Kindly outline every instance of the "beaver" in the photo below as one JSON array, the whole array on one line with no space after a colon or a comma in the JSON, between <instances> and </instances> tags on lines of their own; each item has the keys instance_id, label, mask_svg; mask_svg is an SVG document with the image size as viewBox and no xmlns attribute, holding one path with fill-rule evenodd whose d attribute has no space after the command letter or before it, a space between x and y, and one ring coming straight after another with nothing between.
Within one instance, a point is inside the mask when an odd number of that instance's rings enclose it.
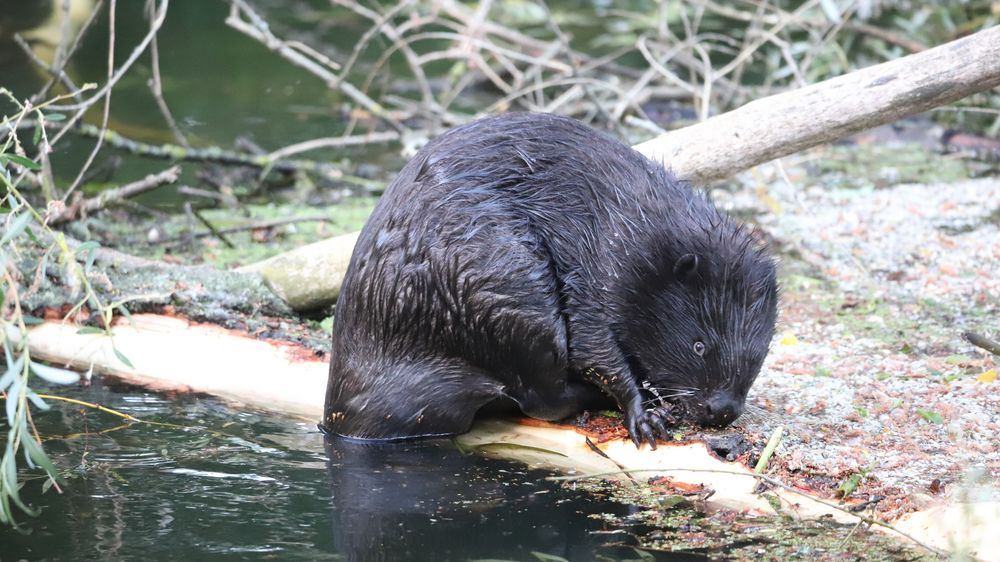
<instances>
[{"instance_id":1,"label":"beaver","mask_svg":"<svg viewBox=\"0 0 1000 562\"><path fill-rule=\"evenodd\" d=\"M498 400L512 400L525 415L542 420L560 420L613 399L624 413L627 428L636 446L669 437L668 429L680 416L707 426L725 426L739 416L773 338L778 294L774 261L747 229L716 209L708 198L628 146L573 119L546 114L512 113L478 120L447 131L420 150L390 184L359 235L336 307L323 429L351 438L381 440L452 435L467 431L479 409Z\"/></svg>"}]
</instances>

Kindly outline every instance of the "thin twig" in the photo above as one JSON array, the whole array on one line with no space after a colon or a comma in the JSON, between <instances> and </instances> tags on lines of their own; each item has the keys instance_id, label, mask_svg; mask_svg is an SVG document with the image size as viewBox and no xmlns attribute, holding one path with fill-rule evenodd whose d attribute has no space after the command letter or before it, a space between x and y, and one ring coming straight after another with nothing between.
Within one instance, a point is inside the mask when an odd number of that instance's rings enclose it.
<instances>
[{"instance_id":1,"label":"thin twig","mask_svg":"<svg viewBox=\"0 0 1000 562\"><path fill-rule=\"evenodd\" d=\"M68 119L57 134L48 139L48 147L53 146L70 130L80 121L89 108L109 92L134 63L145 49L164 21L169 4L169 0L161 0L160 7L148 33L140 43L135 47L130 55L109 80L96 94L80 103L67 106L58 106L54 103L49 105L50 109L56 110L75 111L74 115ZM80 89L87 89L94 86L86 84ZM19 182L24 175L23 173L15 182Z\"/></svg>"},{"instance_id":2,"label":"thin twig","mask_svg":"<svg viewBox=\"0 0 1000 562\"><path fill-rule=\"evenodd\" d=\"M340 148L351 146L386 143L400 140L400 134L394 130L385 132L374 132L362 135L319 138L292 144L267 154L267 158L277 160L305 152L323 148Z\"/></svg>"},{"instance_id":3,"label":"thin twig","mask_svg":"<svg viewBox=\"0 0 1000 562\"><path fill-rule=\"evenodd\" d=\"M230 249L235 248L235 245L221 232L206 218L196 209L189 203L185 203L185 210L202 224L209 229L210 233L225 244Z\"/></svg>"},{"instance_id":4,"label":"thin twig","mask_svg":"<svg viewBox=\"0 0 1000 562\"><path fill-rule=\"evenodd\" d=\"M155 145L141 142L125 137L110 128L103 132L104 141L107 146L138 156L177 161L208 162L232 166L245 166L260 169L270 169L286 173L303 172L315 173L330 181L339 181L367 187L372 183L368 180L345 174L333 164L309 160L271 158L267 155L255 155L226 150L218 147L207 147L187 149L173 144ZM71 129L74 133L87 137L95 138L102 133L100 129L92 125L82 124ZM33 128L37 122L32 120L25 120L13 127L19 129ZM345 144L362 144L361 140L365 135L348 140ZM0 130L9 128L0 123ZM47 122L46 126L55 126Z\"/></svg>"},{"instance_id":5,"label":"thin twig","mask_svg":"<svg viewBox=\"0 0 1000 562\"><path fill-rule=\"evenodd\" d=\"M59 81L78 101L82 100L81 95L78 88L66 73L61 69L57 71L54 67L50 65L36 55L34 51L19 33L14 35L13 40L22 50L34 64L49 74L51 78Z\"/></svg>"},{"instance_id":6,"label":"thin twig","mask_svg":"<svg viewBox=\"0 0 1000 562\"><path fill-rule=\"evenodd\" d=\"M104 100L100 129L101 133L97 138L95 145L80 169L76 177L61 198L64 203L80 184L88 170L94 161L103 144L104 136L103 132L106 131L110 114L110 105L113 88L107 88ZM116 27L116 0L110 0L109 7L109 32L107 60L107 80L110 85L115 70L114 63Z\"/></svg>"},{"instance_id":7,"label":"thin twig","mask_svg":"<svg viewBox=\"0 0 1000 562\"><path fill-rule=\"evenodd\" d=\"M49 217L48 224L54 225L70 221L105 208L112 203L117 203L137 195L176 181L180 172L180 167L175 165L157 174L150 174L141 180L127 184L118 188L105 190L95 197L83 200L78 204L66 207L64 211Z\"/></svg>"},{"instance_id":8,"label":"thin twig","mask_svg":"<svg viewBox=\"0 0 1000 562\"><path fill-rule=\"evenodd\" d=\"M275 228L281 226L310 222L321 222L332 223L333 221L330 217L320 216L312 217L294 217L264 221L243 225L221 228L216 228L213 230L192 233L160 239L155 242L159 243L168 243L187 240L193 237L200 238L241 232Z\"/></svg>"},{"instance_id":9,"label":"thin twig","mask_svg":"<svg viewBox=\"0 0 1000 562\"><path fill-rule=\"evenodd\" d=\"M52 68L55 75L63 74L67 63L77 50L80 44L82 39L90 29L92 24L97 18L103 8L104 0L97 0L88 18L76 33L72 43L66 51L60 56L53 59ZM43 87L30 98L33 102L37 102L41 101L56 82L54 75ZM79 102L79 96L75 96ZM60 40L66 39L70 39L66 37Z\"/></svg>"},{"instance_id":10,"label":"thin twig","mask_svg":"<svg viewBox=\"0 0 1000 562\"><path fill-rule=\"evenodd\" d=\"M159 57L158 41L155 34L150 44L151 66L151 77L148 84L160 111L165 121L179 144L187 149L192 147L183 133L178 126L163 96L162 89L162 82L160 70ZM155 16L155 7L154 0L147 0L146 9L148 18L152 22Z\"/></svg>"},{"instance_id":11,"label":"thin twig","mask_svg":"<svg viewBox=\"0 0 1000 562\"><path fill-rule=\"evenodd\" d=\"M231 0L231 11L226 20L227 25L248 36L257 40L273 51L293 64L302 68L321 79L331 88L338 90L401 134L406 128L390 115L383 107L329 69L327 64L319 62L307 56L301 50L290 45L273 34L265 21L243 0ZM249 22L241 19L240 13L248 18Z\"/></svg>"},{"instance_id":12,"label":"thin twig","mask_svg":"<svg viewBox=\"0 0 1000 562\"><path fill-rule=\"evenodd\" d=\"M46 394L36 394L41 398L47 400L59 401L85 407L109 414L131 422L164 427L180 429L189 429L188 427L176 424L152 421L137 418L127 413L121 412L99 404L85 401L68 397Z\"/></svg>"},{"instance_id":13,"label":"thin twig","mask_svg":"<svg viewBox=\"0 0 1000 562\"><path fill-rule=\"evenodd\" d=\"M430 84L417 55L396 29L388 21L384 21L377 12L367 8L352 0L330 0L335 4L345 7L366 18L378 25L379 31L395 45L399 47L417 83L425 107L429 110L436 110L436 102Z\"/></svg>"},{"instance_id":14,"label":"thin twig","mask_svg":"<svg viewBox=\"0 0 1000 562\"><path fill-rule=\"evenodd\" d=\"M88 109L105 96L108 90L112 89L148 47L154 37L162 26L165 19L170 0L160 0L159 7L147 33L139 43L135 46L127 59L115 71L108 83L104 84L94 95L80 103L63 106L53 105L51 109L59 111L78 111Z\"/></svg>"}]
</instances>

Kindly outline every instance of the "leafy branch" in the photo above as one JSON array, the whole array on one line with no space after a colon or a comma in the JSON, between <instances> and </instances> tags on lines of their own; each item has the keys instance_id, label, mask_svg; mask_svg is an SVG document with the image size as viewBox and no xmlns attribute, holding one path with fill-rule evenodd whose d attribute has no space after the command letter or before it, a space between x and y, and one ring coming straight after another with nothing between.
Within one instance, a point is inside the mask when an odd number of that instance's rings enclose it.
<instances>
[{"instance_id":1,"label":"leafy branch","mask_svg":"<svg viewBox=\"0 0 1000 562\"><path fill-rule=\"evenodd\" d=\"M103 303L92 286L90 275L98 243L91 241L71 247L62 233L53 231L46 222L48 213L42 214L30 204L20 189L21 182L41 170L41 165L26 155L17 134L17 126L30 114L38 121L33 141L39 148L39 159L47 153L49 144L44 125L47 120L58 120L57 114L46 114L43 109L66 95L35 106L28 102L21 103L7 89L0 89L0 94L14 103L17 109L15 115L2 118L9 132L0 144L0 181L5 191L1 209L5 215L0 235L0 264L2 268L2 290L0 294L0 332L6 369L0 380L0 395L4 399L7 436L0 462L0 523L17 527L14 508L33 516L37 512L20 498L21 483L18 479L18 453L28 469L44 469L49 482L59 481L58 471L43 449L31 416L31 407L41 411L49 410L49 405L31 389L34 376L53 384L74 384L81 378L78 373L42 364L32 359L28 345L30 334L28 327L34 320L21 309L22 295L17 277L21 274L13 262L27 243L43 247L42 257L37 266L37 278L48 270L50 256L56 256L66 278L80 296L79 300L69 311L66 318L76 318L88 306L99 315L102 327L100 331L110 336L114 310L128 316L123 302ZM129 364L128 359L115 350L122 363ZM12 175L12 168L21 172L17 178Z\"/></svg>"}]
</instances>

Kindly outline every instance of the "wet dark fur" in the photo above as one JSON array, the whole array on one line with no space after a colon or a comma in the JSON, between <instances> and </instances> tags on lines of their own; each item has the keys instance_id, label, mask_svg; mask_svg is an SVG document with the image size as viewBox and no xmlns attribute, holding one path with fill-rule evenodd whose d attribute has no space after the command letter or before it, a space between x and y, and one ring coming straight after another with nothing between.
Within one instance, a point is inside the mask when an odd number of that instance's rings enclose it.
<instances>
[{"instance_id":1,"label":"wet dark fur","mask_svg":"<svg viewBox=\"0 0 1000 562\"><path fill-rule=\"evenodd\" d=\"M330 373L323 426L336 433L357 438L388 439L466 432L479 408L503 396L515 401L526 415L547 420L562 419L611 396L626 414L628 427L636 443L666 436L671 419L665 400L681 404L689 417L706 425L725 425L737 417L765 356L774 330L777 293L774 264L742 227L716 210L709 200L627 146L573 120L543 114L509 114L459 126L431 142L408 163L387 190L360 235L336 310Z\"/></svg>"}]
</instances>

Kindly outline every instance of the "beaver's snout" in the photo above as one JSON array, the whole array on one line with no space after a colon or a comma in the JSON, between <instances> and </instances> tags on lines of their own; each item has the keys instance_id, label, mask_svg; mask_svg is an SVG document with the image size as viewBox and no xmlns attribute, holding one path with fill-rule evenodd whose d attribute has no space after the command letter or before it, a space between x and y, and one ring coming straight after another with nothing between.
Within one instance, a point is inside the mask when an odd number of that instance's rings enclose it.
<instances>
[{"instance_id":1,"label":"beaver's snout","mask_svg":"<svg viewBox=\"0 0 1000 562\"><path fill-rule=\"evenodd\" d=\"M705 404L698 421L700 425L708 427L725 427L731 423L740 416L743 410L743 402L726 393L715 393L709 397Z\"/></svg>"}]
</instances>

